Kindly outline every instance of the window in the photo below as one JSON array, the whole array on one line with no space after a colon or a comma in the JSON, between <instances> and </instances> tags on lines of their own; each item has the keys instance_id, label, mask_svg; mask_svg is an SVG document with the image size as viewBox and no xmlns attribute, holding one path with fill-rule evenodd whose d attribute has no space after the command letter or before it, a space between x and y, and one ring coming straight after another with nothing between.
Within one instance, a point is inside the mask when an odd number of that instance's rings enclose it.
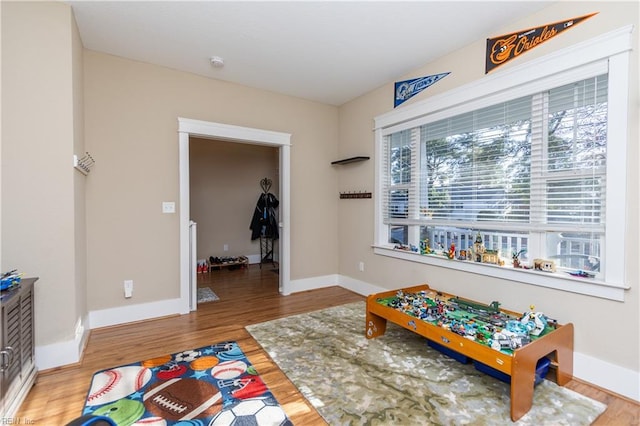
<instances>
[{"instance_id":1,"label":"window","mask_svg":"<svg viewBox=\"0 0 640 426\"><path fill-rule=\"evenodd\" d=\"M514 68L505 75L485 77L478 90L461 89L441 96L428 104L414 104L407 113L397 111L376 119L378 158L378 197L376 253L391 255L389 248L401 248L404 253L394 256L416 261L412 254L443 266L494 275L498 266L518 274L517 280L554 287L565 286L560 280L576 280L570 273L588 273L587 287L594 285L623 288L622 274L614 270L620 267L620 245L611 248L611 241L624 241L623 226L609 225L625 218L613 206L624 206L626 127L617 128L620 111L626 112L626 78L622 84L614 76L626 75L625 62L607 57L552 72L545 71L548 58L538 59L539 64L527 64L526 68ZM557 271L547 274L513 266L514 257L523 265L533 265L535 259L553 260ZM480 241L491 257L472 259L475 243ZM442 263L444 256L453 245L457 261ZM601 295L597 290L570 290ZM580 58L580 48L571 53Z\"/></svg>"}]
</instances>

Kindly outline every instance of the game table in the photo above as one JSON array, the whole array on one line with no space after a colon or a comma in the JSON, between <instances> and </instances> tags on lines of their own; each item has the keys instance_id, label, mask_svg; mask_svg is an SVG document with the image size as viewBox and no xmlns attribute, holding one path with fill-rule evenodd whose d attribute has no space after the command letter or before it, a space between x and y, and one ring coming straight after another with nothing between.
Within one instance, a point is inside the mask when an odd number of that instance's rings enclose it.
<instances>
[{"instance_id":1,"label":"game table","mask_svg":"<svg viewBox=\"0 0 640 426\"><path fill-rule=\"evenodd\" d=\"M470 339L439 325L406 313L399 309L384 305L381 301L394 297L398 292L436 294L438 300L446 302L451 299L460 300L457 296L437 291L425 284L423 285L369 295L366 301L366 337L370 339L385 334L387 321L390 321L471 359L475 360L510 376L511 381L510 396L510 413L512 421L517 421L532 408L535 376L537 362L544 357L548 357L556 370L556 383L563 386L573 378L573 324L569 323L564 325L554 324L554 327L530 342L512 351L502 351L494 349L487 345ZM499 308L500 312L513 317L522 317L523 313L519 313Z\"/></svg>"}]
</instances>

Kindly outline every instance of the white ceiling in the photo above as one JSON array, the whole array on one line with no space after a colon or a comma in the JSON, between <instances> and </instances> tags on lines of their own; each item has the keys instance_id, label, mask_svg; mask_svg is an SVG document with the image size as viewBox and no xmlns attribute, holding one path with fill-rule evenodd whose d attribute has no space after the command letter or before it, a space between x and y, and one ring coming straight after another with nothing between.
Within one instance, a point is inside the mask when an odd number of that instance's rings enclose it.
<instances>
[{"instance_id":1,"label":"white ceiling","mask_svg":"<svg viewBox=\"0 0 640 426\"><path fill-rule=\"evenodd\" d=\"M495 32L507 24L548 6L551 2L535 1L287 1L107 1L84 0L65 2L72 6L85 48L213 78L338 106L389 82L401 80L403 76L437 58L474 42L501 34ZM224 67L216 68L211 65L212 55L224 58Z\"/></svg>"}]
</instances>

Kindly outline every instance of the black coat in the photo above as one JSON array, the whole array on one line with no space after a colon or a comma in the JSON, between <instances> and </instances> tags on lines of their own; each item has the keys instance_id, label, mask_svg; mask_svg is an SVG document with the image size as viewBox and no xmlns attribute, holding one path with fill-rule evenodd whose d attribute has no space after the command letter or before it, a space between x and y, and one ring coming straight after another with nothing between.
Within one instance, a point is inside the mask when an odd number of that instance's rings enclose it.
<instances>
[{"instance_id":1,"label":"black coat","mask_svg":"<svg viewBox=\"0 0 640 426\"><path fill-rule=\"evenodd\" d=\"M277 209L279 202L275 195L268 193L263 193L259 198L254 211L250 226L252 233L251 239L254 240L262 236L278 239L279 235L277 219L275 209Z\"/></svg>"}]
</instances>

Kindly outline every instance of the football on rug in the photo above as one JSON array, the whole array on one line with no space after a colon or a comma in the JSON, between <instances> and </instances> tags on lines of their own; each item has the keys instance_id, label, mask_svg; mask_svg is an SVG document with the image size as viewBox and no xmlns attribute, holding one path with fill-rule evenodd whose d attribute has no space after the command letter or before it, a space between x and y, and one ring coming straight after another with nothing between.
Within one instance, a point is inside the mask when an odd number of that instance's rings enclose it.
<instances>
[{"instance_id":1,"label":"football on rug","mask_svg":"<svg viewBox=\"0 0 640 426\"><path fill-rule=\"evenodd\" d=\"M92 378L82 415L107 416L119 426L142 425L208 425L212 426L227 425L285 426L293 425L236 342L229 341L150 359L97 372Z\"/></svg>"}]
</instances>

